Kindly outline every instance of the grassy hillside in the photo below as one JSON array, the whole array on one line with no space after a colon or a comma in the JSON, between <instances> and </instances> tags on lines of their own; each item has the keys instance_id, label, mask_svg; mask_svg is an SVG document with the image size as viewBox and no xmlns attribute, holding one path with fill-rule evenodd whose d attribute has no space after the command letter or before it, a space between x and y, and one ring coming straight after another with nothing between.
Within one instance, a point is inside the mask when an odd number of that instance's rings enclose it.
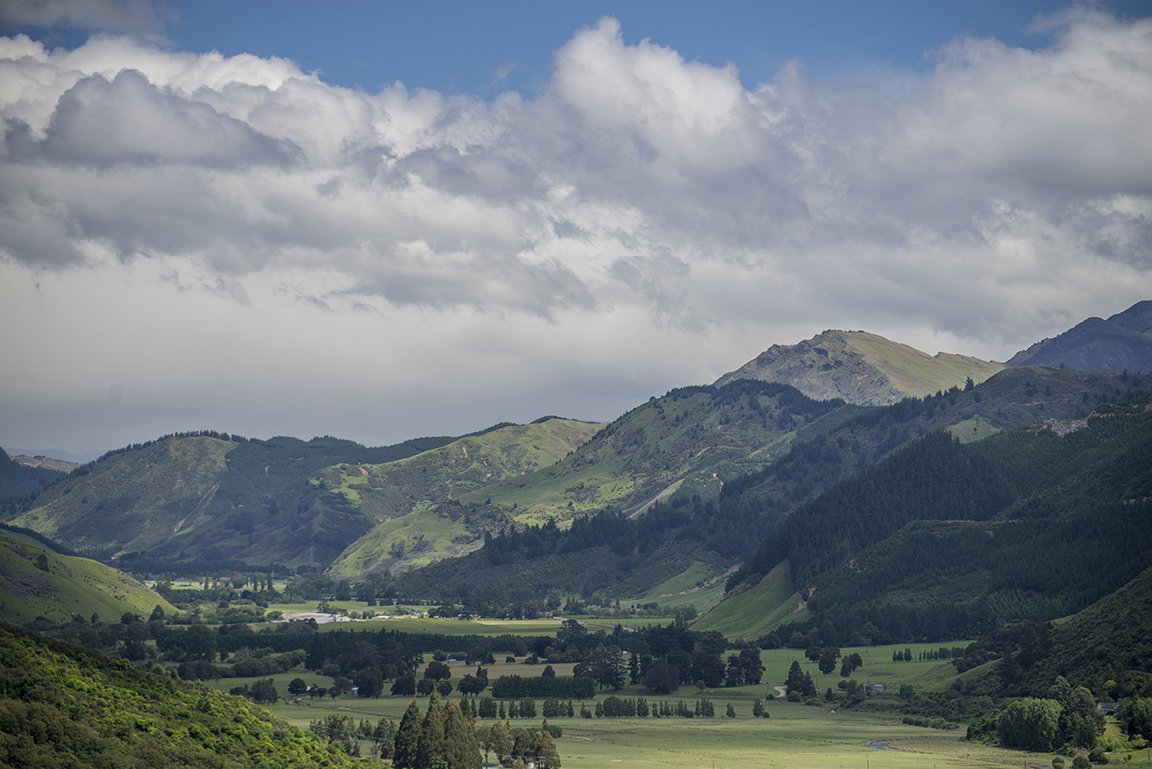
<instances>
[{"instance_id":1,"label":"grassy hillside","mask_svg":"<svg viewBox=\"0 0 1152 769\"><path fill-rule=\"evenodd\" d=\"M78 615L87 621L95 613L107 621L117 621L124 613L129 612L147 617L157 605L169 614L175 612L174 606L136 580L112 568L85 558L60 555L32 540L6 531L0 531L0 612L9 623L29 625L39 618L52 625L68 622Z\"/></svg>"},{"instance_id":2,"label":"grassy hillside","mask_svg":"<svg viewBox=\"0 0 1152 769\"><path fill-rule=\"evenodd\" d=\"M819 399L840 398L847 402L862 405L887 405L908 397L921 397L956 386L963 387L968 377L978 384L1004 368L1002 364L961 355L942 353L932 356L910 347L867 332L830 330L794 345L775 345L738 369L723 376L716 383L723 384L742 378L788 383L810 397Z\"/></svg>"},{"instance_id":3,"label":"grassy hillside","mask_svg":"<svg viewBox=\"0 0 1152 769\"><path fill-rule=\"evenodd\" d=\"M793 588L789 575L788 564L784 562L778 565L754 586L725 601L692 625L695 630L720 632L727 638L754 640L767 634L785 622L796 622L806 620L809 616L804 595ZM749 618L757 618L755 622L750 623Z\"/></svg>"},{"instance_id":4,"label":"grassy hillside","mask_svg":"<svg viewBox=\"0 0 1152 769\"><path fill-rule=\"evenodd\" d=\"M279 436L265 441L212 433L175 435L112 452L47 487L10 502L3 511L4 521L42 533L76 549L128 555L138 565L147 568L149 560L166 566L194 562L203 569L227 560L254 564L326 565L347 545L369 529L373 521L348 508L342 497L330 497L334 504L298 504L282 516L259 515L263 511L275 513L275 494L321 469L342 462L390 462L451 441L447 438L424 438L387 447L367 448L348 440L317 438L307 441Z\"/></svg>"},{"instance_id":5,"label":"grassy hillside","mask_svg":"<svg viewBox=\"0 0 1152 769\"><path fill-rule=\"evenodd\" d=\"M504 517L447 515L437 506L510 477L520 477L552 465L581 446L604 425L552 418L527 425L512 425L477 436L468 437L410 458L380 465L338 465L316 475L310 483L342 495L363 514L380 523L344 551L330 569L333 575L356 577L368 571L406 568L465 553L481 545L484 533L505 524Z\"/></svg>"},{"instance_id":6,"label":"grassy hillside","mask_svg":"<svg viewBox=\"0 0 1152 769\"><path fill-rule=\"evenodd\" d=\"M461 502L484 502L518 510L516 517L520 523L541 523L545 520L567 520L584 513L605 508L632 514L674 493L714 495L726 480L759 468L785 453L798 436L810 436L830 429L857 411L838 401L814 401L780 384L745 381L722 387L683 387L639 406L614 421L571 456L545 470L493 485L461 497Z\"/></svg>"},{"instance_id":7,"label":"grassy hillside","mask_svg":"<svg viewBox=\"0 0 1152 769\"><path fill-rule=\"evenodd\" d=\"M0 624L0 767L168 767L364 766L379 765L366 759L353 759L322 744L299 729L273 718L268 712L241 699L159 673L145 672L103 655Z\"/></svg>"},{"instance_id":8,"label":"grassy hillside","mask_svg":"<svg viewBox=\"0 0 1152 769\"><path fill-rule=\"evenodd\" d=\"M225 456L237 443L212 437L171 437L133 450L121 451L75 472L37 493L22 504L9 509L4 522L37 531L76 549L110 550L116 552L145 549L166 540L186 528L194 527L227 472Z\"/></svg>"}]
</instances>

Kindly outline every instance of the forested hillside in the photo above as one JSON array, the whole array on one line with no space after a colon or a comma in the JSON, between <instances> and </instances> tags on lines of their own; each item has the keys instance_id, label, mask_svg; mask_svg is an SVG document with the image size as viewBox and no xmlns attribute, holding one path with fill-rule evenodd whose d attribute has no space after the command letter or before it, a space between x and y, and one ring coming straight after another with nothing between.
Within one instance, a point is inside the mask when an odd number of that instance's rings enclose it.
<instances>
[{"instance_id":1,"label":"forested hillside","mask_svg":"<svg viewBox=\"0 0 1152 769\"><path fill-rule=\"evenodd\" d=\"M1086 420L1048 420L964 446L943 432L927 436L800 508L764 541L754 557L728 582L732 592L754 584L778 564L788 562L794 589L805 591L814 625L830 621L838 637L862 636L875 641L921 638L932 641L979 634L1003 623L1027 619L1046 620L1077 612L1135 577L1152 563L1152 412L1148 399L1117 405L1100 405Z\"/></svg>"},{"instance_id":2,"label":"forested hillside","mask_svg":"<svg viewBox=\"0 0 1152 769\"><path fill-rule=\"evenodd\" d=\"M172 766L252 767L271 766L360 766L379 765L366 759L355 759L276 719L255 704L162 674L142 671L120 660L5 625L0 626L0 766L23 769L29 767L116 767L147 766L156 769Z\"/></svg>"}]
</instances>

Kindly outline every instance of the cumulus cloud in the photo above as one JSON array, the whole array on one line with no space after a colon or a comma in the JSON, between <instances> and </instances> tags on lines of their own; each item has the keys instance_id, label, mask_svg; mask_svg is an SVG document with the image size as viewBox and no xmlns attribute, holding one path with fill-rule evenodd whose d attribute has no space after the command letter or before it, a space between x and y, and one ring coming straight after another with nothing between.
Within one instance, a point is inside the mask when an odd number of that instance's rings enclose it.
<instances>
[{"instance_id":1,"label":"cumulus cloud","mask_svg":"<svg viewBox=\"0 0 1152 769\"><path fill-rule=\"evenodd\" d=\"M73 51L49 50L25 37L0 40L0 244L12 293L24 274L66 277L153 264L158 285L276 315L285 307L351 317L370 328L397 328L462 356L500 339L519 352L538 351L554 336L604 349L629 341L650 352L602 355L613 377L582 372L579 380L650 382L658 369L679 385L733 368L765 347L829 327L867 328L925 348L944 339L956 351L998 358L1089 315L1116 311L1152 292L1152 20L1120 20L1089 9L1047 18L1053 44L1033 52L990 40L960 39L932 53L928 71L893 91L868 82L810 82L800 62L791 62L770 82L746 89L734 64L712 68L649 40L627 46L614 18L580 30L556 52L548 89L531 99L509 92L490 100L393 86L372 94L335 87L283 60L169 51L130 37L100 37ZM59 2L43 10L74 21L97 9L147 9L143 4ZM669 367L652 361L677 346L693 349L697 362ZM35 4L7 4L5 12L29 18ZM389 377L374 367L357 377Z\"/></svg>"}]
</instances>

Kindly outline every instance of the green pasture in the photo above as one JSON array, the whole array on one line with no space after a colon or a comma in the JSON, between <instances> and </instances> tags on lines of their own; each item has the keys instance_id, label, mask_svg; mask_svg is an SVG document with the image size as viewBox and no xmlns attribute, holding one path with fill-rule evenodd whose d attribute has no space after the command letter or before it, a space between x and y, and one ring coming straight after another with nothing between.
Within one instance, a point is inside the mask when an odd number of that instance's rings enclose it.
<instances>
[{"instance_id":1,"label":"green pasture","mask_svg":"<svg viewBox=\"0 0 1152 769\"><path fill-rule=\"evenodd\" d=\"M715 718L584 719L578 716L548 719L564 731L557 744L565 769L613 769L621 765L658 769L770 767L793 769L856 767L863 769L909 769L919 767L986 769L1051 765L1052 755L1024 753L963 741L964 727L949 732L901 724L896 693L904 683L929 690L952 678L952 664L946 661L892 662L893 652L911 649L913 655L940 648L941 644L904 644L887 646L842 648L843 654L860 653L864 663L852 677L867 684L885 684L887 696L874 695L869 706L832 712L828 707L790 703L778 696L766 703L767 720L752 717L753 704L782 684L793 661L810 673L819 690L836 689L840 671L825 676L797 649L762 650L761 657L766 669L763 682L757 686L700 690L687 685L670 695L653 695L631 685L618 692L602 691L584 705L593 711L595 700L609 696L644 697L651 703L682 701L691 708L700 697L713 702ZM287 684L297 677L314 686L331 687L333 680L299 668L272 676L282 699L269 708L274 714L302 728L329 715L345 715L375 723L383 718L399 721L411 697L362 698L350 695L288 701ZM530 635L555 632L559 621L485 622L435 619L428 632L449 632L444 628L455 627L461 632L481 634L477 627L487 627L490 634L515 633ZM545 664L504 663L502 656L494 665L485 666L492 681L501 675L540 676ZM220 679L209 684L224 692L257 679ZM476 668L459 662L451 664L453 686ZM508 721L510 728L539 728L540 717ZM558 675L572 675L571 663L553 666ZM892 740L885 750L869 748L870 743ZM736 719L724 717L729 703L734 707ZM416 698L423 710L427 698Z\"/></svg>"},{"instance_id":2,"label":"green pasture","mask_svg":"<svg viewBox=\"0 0 1152 769\"><path fill-rule=\"evenodd\" d=\"M658 602L663 610L672 610L689 606L696 608L701 613L705 613L723 601L726 575L723 571L709 564L698 561L693 563L684 571L649 590L646 594L635 601L640 603L651 602Z\"/></svg>"},{"instance_id":3,"label":"green pasture","mask_svg":"<svg viewBox=\"0 0 1152 769\"><path fill-rule=\"evenodd\" d=\"M730 638L740 638L752 640L766 634L785 621L797 621L808 618L808 611L800 608L800 596L792 590L787 564L779 564L755 586L725 601L693 624L693 630L703 631L716 630ZM725 582L721 581L717 588L722 597ZM748 617L762 618L750 626Z\"/></svg>"},{"instance_id":4,"label":"green pasture","mask_svg":"<svg viewBox=\"0 0 1152 769\"><path fill-rule=\"evenodd\" d=\"M415 634L430 633L450 635L467 635L488 636L509 635L530 636L555 635L566 618L546 618L531 620L471 619L423 617L418 613L429 610L427 606L385 606L369 607L362 601L341 601L332 603L332 608L338 607L348 612L363 613L366 609L378 615L369 620L324 623L320 625L320 632L345 631L363 631L376 632L382 629L393 630ZM574 617L591 632L602 631L611 633L618 624L632 629L657 624L667 625L674 620L670 617L600 617L579 615ZM288 613L314 613L318 610L315 602L292 604L271 604L267 610ZM379 615L389 615L386 620Z\"/></svg>"},{"instance_id":5,"label":"green pasture","mask_svg":"<svg viewBox=\"0 0 1152 769\"><path fill-rule=\"evenodd\" d=\"M649 702L682 700L691 708L702 695L713 702L717 715L713 718L654 718L616 719L550 718L548 722L564 729L557 744L565 769L614 769L618 766L663 767L776 767L795 769L842 767L901 769L916 767L972 767L992 769L1029 765L1050 766L1050 755L1020 753L962 741L963 730L944 732L903 725L897 717L861 711L830 712L827 708L772 701L767 707L769 719L752 718L752 705L763 687L700 691L684 686L677 693L664 697L647 695ZM398 722L412 698L384 696L374 699L346 695L333 700L327 698L289 703L284 698L268 710L302 728L329 715L344 715L374 723L384 717ZM271 677L283 694L291 678L300 677L309 683L327 685L327 679L298 670ZM542 718L508 721L510 728L538 728ZM212 683L224 692L250 680L228 679ZM884 740L893 740L886 750L870 749L869 744ZM723 717L730 702L738 715L735 719ZM641 692L626 689L617 696L646 696ZM416 698L424 710L427 698ZM585 701L591 711L595 703Z\"/></svg>"},{"instance_id":6,"label":"green pasture","mask_svg":"<svg viewBox=\"0 0 1152 769\"><path fill-rule=\"evenodd\" d=\"M910 684L922 689L930 690L952 683L956 668L948 661L926 661L892 662L893 652L911 649L914 657L925 651L933 651L942 647L967 646L969 642L964 642L905 644L841 648L842 655L860 654L863 665L853 673L852 678L867 685L883 684L890 694L904 684ZM810 674L820 693L829 687L835 691L840 678L838 664L833 672L826 675L821 673L816 663L807 659L800 649L776 649L761 651L761 660L765 667L763 681L772 685L783 684L793 661L798 661L803 671Z\"/></svg>"}]
</instances>

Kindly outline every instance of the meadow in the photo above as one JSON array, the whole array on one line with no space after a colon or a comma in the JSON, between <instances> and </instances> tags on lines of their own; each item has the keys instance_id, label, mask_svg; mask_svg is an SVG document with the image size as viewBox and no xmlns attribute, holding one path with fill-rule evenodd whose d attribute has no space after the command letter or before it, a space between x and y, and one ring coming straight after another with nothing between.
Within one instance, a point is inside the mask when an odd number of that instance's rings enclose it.
<instances>
[{"instance_id":1,"label":"meadow","mask_svg":"<svg viewBox=\"0 0 1152 769\"><path fill-rule=\"evenodd\" d=\"M620 765L673 769L680 767L730 769L757 767L895 769L918 767L1051 767L1052 755L1022 753L964 741L964 729L941 731L902 724L895 693L904 683L928 690L942 686L952 665L946 662L893 662L893 652L911 648L914 656L938 644L845 648L844 654L860 653L865 665L853 675L862 683L883 684L888 694L874 694L863 707L833 711L826 707L787 702L775 692L795 659L811 674L820 691L837 685L839 673L824 675L796 649L763 650L764 681L756 686L697 690L696 686L683 686L670 696L653 695L630 685L619 692L601 691L595 696L646 697L649 703L683 701L690 709L700 697L714 704L715 718L580 718L580 703L576 703L576 717L549 718L549 724L564 730L556 744L566 769L615 769ZM287 698L288 682L297 677L314 686L331 687L332 679L298 668L272 677L282 698L269 708L274 714L302 728L329 715L345 715L374 724L383 717L398 722L411 697L362 698L349 694L334 699ZM527 622L489 622L416 618L385 623L410 632L478 633L481 627L492 633L536 634L554 632L554 620ZM539 676L546 665L499 661L486 667L491 681L502 675ZM210 685L225 691L256 679L219 679ZM507 721L511 729L540 727L541 718ZM753 703L770 695L766 708L769 718L754 718ZM453 686L475 667L453 663ZM572 664L553 665L557 675L571 675ZM385 622L354 623L357 628L376 629ZM893 741L881 750L868 746L879 741ZM737 717L724 716L730 703ZM427 698L416 698L422 709ZM590 711L595 701L585 701Z\"/></svg>"}]
</instances>

